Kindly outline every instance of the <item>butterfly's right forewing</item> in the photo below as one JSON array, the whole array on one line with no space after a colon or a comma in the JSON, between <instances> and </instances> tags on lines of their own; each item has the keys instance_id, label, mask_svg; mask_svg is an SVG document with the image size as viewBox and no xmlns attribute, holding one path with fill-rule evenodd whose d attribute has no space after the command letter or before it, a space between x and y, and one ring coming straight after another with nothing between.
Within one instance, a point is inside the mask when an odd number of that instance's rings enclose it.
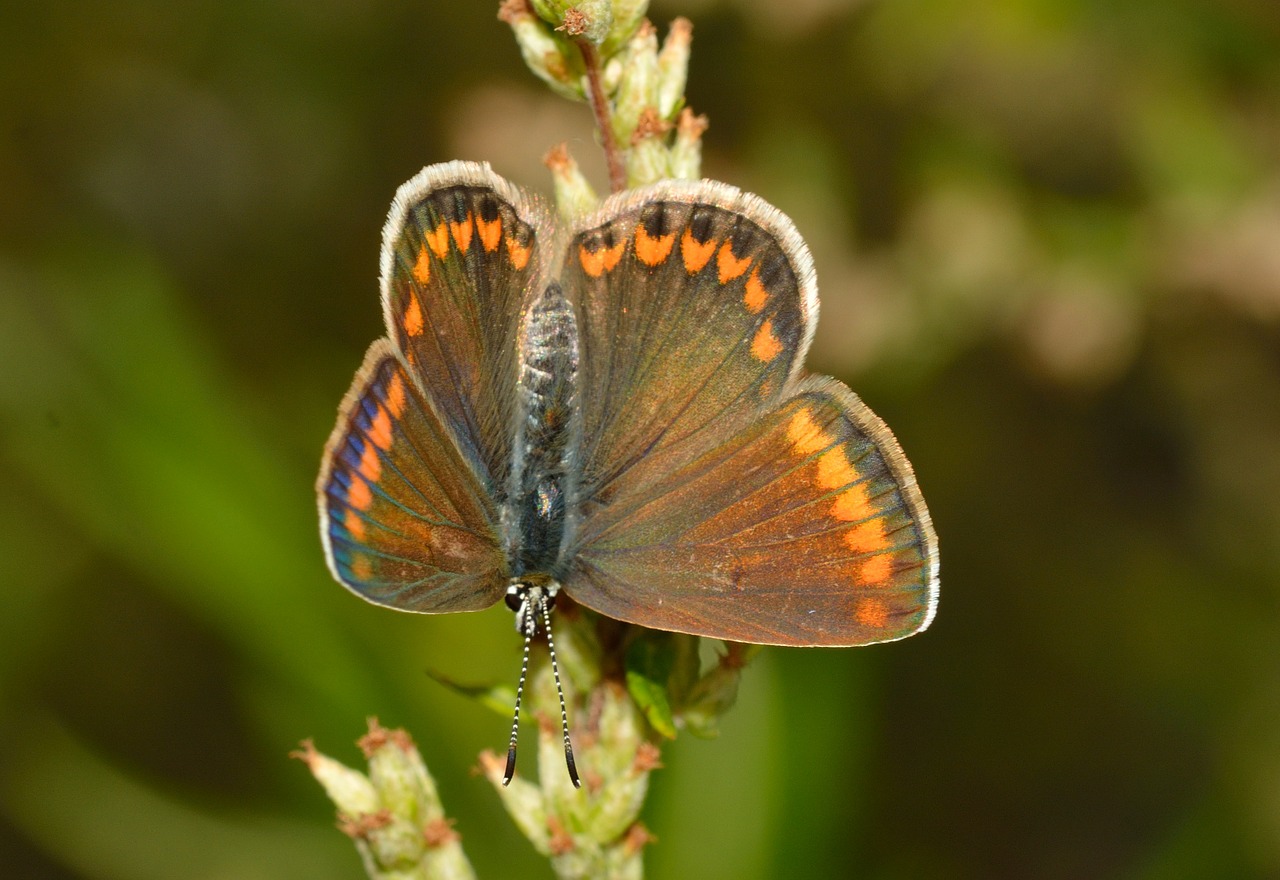
<instances>
[{"instance_id":1,"label":"butterfly's right forewing","mask_svg":"<svg viewBox=\"0 0 1280 880\"><path fill-rule=\"evenodd\" d=\"M597 506L609 504L688 461L753 420L758 412L780 399L802 362L816 306L806 264L796 265L779 244L781 215L755 198L725 185L671 181L640 191L613 197L569 243L562 278L580 303L583 370L581 476L584 519L590 520Z\"/></svg>"},{"instance_id":2,"label":"butterfly's right forewing","mask_svg":"<svg viewBox=\"0 0 1280 880\"><path fill-rule=\"evenodd\" d=\"M518 338L521 314L544 262L536 230L548 228L541 208L482 164L454 162L428 167L398 190L383 234L382 297L388 337L373 344L343 404L324 456L318 487L322 534L331 570L343 584L371 601L408 611L427 612L473 610L490 606L502 596L511 573L500 519L512 465L514 431L519 412L516 391Z\"/></svg>"},{"instance_id":3,"label":"butterfly's right forewing","mask_svg":"<svg viewBox=\"0 0 1280 880\"><path fill-rule=\"evenodd\" d=\"M521 312L533 293L543 261L537 230L549 228L541 207L485 166L473 163L455 162L429 167L399 189L384 234L382 277L384 315L389 335L488 492L501 497L512 463L512 446L517 405L516 391L518 338Z\"/></svg>"}]
</instances>

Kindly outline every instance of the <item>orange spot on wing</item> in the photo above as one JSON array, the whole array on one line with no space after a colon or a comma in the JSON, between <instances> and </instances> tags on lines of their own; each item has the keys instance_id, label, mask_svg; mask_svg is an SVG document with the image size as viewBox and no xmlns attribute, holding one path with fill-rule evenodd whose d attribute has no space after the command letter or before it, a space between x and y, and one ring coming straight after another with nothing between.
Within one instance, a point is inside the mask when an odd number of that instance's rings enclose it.
<instances>
[{"instance_id":1,"label":"orange spot on wing","mask_svg":"<svg viewBox=\"0 0 1280 880\"><path fill-rule=\"evenodd\" d=\"M757 267L753 272L746 283L743 301L748 311L753 314L758 314L763 308L767 301L769 294L759 279L759 268Z\"/></svg>"},{"instance_id":2,"label":"orange spot on wing","mask_svg":"<svg viewBox=\"0 0 1280 880\"><path fill-rule=\"evenodd\" d=\"M580 247L579 253L580 261L585 272L592 277L599 277L603 272L611 270L618 264L627 241L623 239L611 247L593 251L589 250L585 245Z\"/></svg>"},{"instance_id":3,"label":"orange spot on wing","mask_svg":"<svg viewBox=\"0 0 1280 880\"><path fill-rule=\"evenodd\" d=\"M501 239L502 225L500 216L491 221L486 221L477 216L475 220L480 239L486 252L493 252L497 247Z\"/></svg>"},{"instance_id":4,"label":"orange spot on wing","mask_svg":"<svg viewBox=\"0 0 1280 880\"><path fill-rule=\"evenodd\" d=\"M343 524L352 537L358 541L364 541L366 537L365 525L364 521L354 509L348 508L345 513L343 520Z\"/></svg>"},{"instance_id":5,"label":"orange spot on wing","mask_svg":"<svg viewBox=\"0 0 1280 880\"><path fill-rule=\"evenodd\" d=\"M817 482L822 489L832 489L844 487L858 479L856 472L849 463L842 447L836 446L823 454L817 459L818 473Z\"/></svg>"},{"instance_id":6,"label":"orange spot on wing","mask_svg":"<svg viewBox=\"0 0 1280 880\"><path fill-rule=\"evenodd\" d=\"M809 410L803 409L796 413L792 418L787 427L787 437L794 450L801 456L808 456L827 448L834 442L814 420Z\"/></svg>"},{"instance_id":7,"label":"orange spot on wing","mask_svg":"<svg viewBox=\"0 0 1280 880\"><path fill-rule=\"evenodd\" d=\"M880 520L870 520L853 527L846 531L844 538L846 546L855 553L866 554L876 553L883 550L887 547L887 542L883 524Z\"/></svg>"},{"instance_id":8,"label":"orange spot on wing","mask_svg":"<svg viewBox=\"0 0 1280 880\"><path fill-rule=\"evenodd\" d=\"M395 373L391 377L387 385L386 404L393 418L399 418L403 411L406 399L403 379L399 373Z\"/></svg>"},{"instance_id":9,"label":"orange spot on wing","mask_svg":"<svg viewBox=\"0 0 1280 880\"><path fill-rule=\"evenodd\" d=\"M637 258L647 265L655 266L666 260L674 245L675 237L674 233L658 237L653 237L648 234L643 225L639 223L635 230L635 251Z\"/></svg>"},{"instance_id":10,"label":"orange spot on wing","mask_svg":"<svg viewBox=\"0 0 1280 880\"><path fill-rule=\"evenodd\" d=\"M875 585L882 585L888 580L892 573L892 554L885 553L870 558L861 563L859 570L859 576L865 583Z\"/></svg>"},{"instance_id":11,"label":"orange spot on wing","mask_svg":"<svg viewBox=\"0 0 1280 880\"><path fill-rule=\"evenodd\" d=\"M358 468L359 475L369 483L376 483L381 477L381 461L376 447L371 444L366 444Z\"/></svg>"},{"instance_id":12,"label":"orange spot on wing","mask_svg":"<svg viewBox=\"0 0 1280 880\"><path fill-rule=\"evenodd\" d=\"M365 555L361 554L356 556L351 564L351 572L356 579L362 581L366 581L370 579L372 575L372 567L370 561Z\"/></svg>"},{"instance_id":13,"label":"orange spot on wing","mask_svg":"<svg viewBox=\"0 0 1280 880\"><path fill-rule=\"evenodd\" d=\"M374 445L383 450L389 449L392 443L391 424L391 417L383 407L379 406L376 414L368 430L368 436Z\"/></svg>"},{"instance_id":14,"label":"orange spot on wing","mask_svg":"<svg viewBox=\"0 0 1280 880\"><path fill-rule=\"evenodd\" d=\"M857 621L865 626L873 628L883 628L887 625L889 609L885 602L877 598L863 597L857 601L854 614Z\"/></svg>"},{"instance_id":15,"label":"orange spot on wing","mask_svg":"<svg viewBox=\"0 0 1280 880\"><path fill-rule=\"evenodd\" d=\"M782 345L773 332L771 320L766 320L761 326L753 339L751 346L752 355L757 359L763 362L772 361L782 350Z\"/></svg>"},{"instance_id":16,"label":"orange spot on wing","mask_svg":"<svg viewBox=\"0 0 1280 880\"><path fill-rule=\"evenodd\" d=\"M403 320L403 325L406 332L409 336L417 336L421 334L424 326L423 317L418 303L416 297L410 296L409 303L404 313Z\"/></svg>"},{"instance_id":17,"label":"orange spot on wing","mask_svg":"<svg viewBox=\"0 0 1280 880\"><path fill-rule=\"evenodd\" d=\"M420 246L416 260L412 270L413 277L421 284L424 285L428 283L431 276L429 255L426 246Z\"/></svg>"},{"instance_id":18,"label":"orange spot on wing","mask_svg":"<svg viewBox=\"0 0 1280 880\"><path fill-rule=\"evenodd\" d=\"M829 514L835 519L847 522L857 521L867 519L874 515L875 511L869 496L867 482L852 486L834 498Z\"/></svg>"},{"instance_id":19,"label":"orange spot on wing","mask_svg":"<svg viewBox=\"0 0 1280 880\"><path fill-rule=\"evenodd\" d=\"M580 247L579 252L580 262L585 272L592 277L597 277L601 275L604 270L603 261L603 252L593 252L587 249L585 245Z\"/></svg>"},{"instance_id":20,"label":"orange spot on wing","mask_svg":"<svg viewBox=\"0 0 1280 880\"><path fill-rule=\"evenodd\" d=\"M733 254L730 241L726 240L717 253L717 263L719 282L723 284L743 274L750 265L753 258L749 256L738 259Z\"/></svg>"},{"instance_id":21,"label":"orange spot on wing","mask_svg":"<svg viewBox=\"0 0 1280 880\"><path fill-rule=\"evenodd\" d=\"M605 266L606 270L611 270L618 264L626 245L626 241L622 240L609 249L605 253Z\"/></svg>"},{"instance_id":22,"label":"orange spot on wing","mask_svg":"<svg viewBox=\"0 0 1280 880\"><path fill-rule=\"evenodd\" d=\"M523 269L528 262L531 254L531 249L529 246L520 244L514 237L506 237L506 243L509 257L515 269L519 270Z\"/></svg>"},{"instance_id":23,"label":"orange spot on wing","mask_svg":"<svg viewBox=\"0 0 1280 880\"><path fill-rule=\"evenodd\" d=\"M357 475L352 475L352 482L347 494L347 502L349 506L361 511L366 510L370 506L372 499L372 494L368 484Z\"/></svg>"},{"instance_id":24,"label":"orange spot on wing","mask_svg":"<svg viewBox=\"0 0 1280 880\"><path fill-rule=\"evenodd\" d=\"M424 237L428 245L438 258L442 260L446 258L449 250L448 237L448 223L443 222L433 231L424 233Z\"/></svg>"},{"instance_id":25,"label":"orange spot on wing","mask_svg":"<svg viewBox=\"0 0 1280 880\"><path fill-rule=\"evenodd\" d=\"M468 250L471 240L473 232L472 216L469 212L462 221L450 224L454 238L460 252L464 253Z\"/></svg>"},{"instance_id":26,"label":"orange spot on wing","mask_svg":"<svg viewBox=\"0 0 1280 880\"><path fill-rule=\"evenodd\" d=\"M694 239L690 230L686 230L681 239L681 252L686 271L690 274L694 274L701 270L709 261L716 247L714 239L701 243Z\"/></svg>"}]
</instances>

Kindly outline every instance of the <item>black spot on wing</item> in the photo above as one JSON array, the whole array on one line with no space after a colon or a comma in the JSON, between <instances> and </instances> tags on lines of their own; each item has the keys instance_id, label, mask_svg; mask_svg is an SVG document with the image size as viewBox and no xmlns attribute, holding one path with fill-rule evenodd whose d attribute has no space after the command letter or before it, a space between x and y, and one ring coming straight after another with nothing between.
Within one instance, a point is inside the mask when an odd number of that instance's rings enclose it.
<instances>
[{"instance_id":1,"label":"black spot on wing","mask_svg":"<svg viewBox=\"0 0 1280 880\"><path fill-rule=\"evenodd\" d=\"M477 211L480 219L488 223L498 219L500 212L498 201L491 194L483 193L480 198L477 207Z\"/></svg>"},{"instance_id":2,"label":"black spot on wing","mask_svg":"<svg viewBox=\"0 0 1280 880\"><path fill-rule=\"evenodd\" d=\"M742 257L752 252L758 247L761 237L760 231L754 223L740 217L731 232L729 238L733 254L737 257Z\"/></svg>"},{"instance_id":3,"label":"black spot on wing","mask_svg":"<svg viewBox=\"0 0 1280 880\"><path fill-rule=\"evenodd\" d=\"M795 273L784 253L778 247L769 247L762 256L758 266L759 280L766 290L773 291L794 289L797 285Z\"/></svg>"},{"instance_id":4,"label":"black spot on wing","mask_svg":"<svg viewBox=\"0 0 1280 880\"><path fill-rule=\"evenodd\" d=\"M719 209L704 204L694 205L688 225L689 232L694 241L700 244L705 244L713 237L716 219L719 213Z\"/></svg>"},{"instance_id":5,"label":"black spot on wing","mask_svg":"<svg viewBox=\"0 0 1280 880\"><path fill-rule=\"evenodd\" d=\"M666 203L656 202L645 206L641 213L640 221L646 234L652 238L658 238L670 233L671 221L669 207Z\"/></svg>"}]
</instances>

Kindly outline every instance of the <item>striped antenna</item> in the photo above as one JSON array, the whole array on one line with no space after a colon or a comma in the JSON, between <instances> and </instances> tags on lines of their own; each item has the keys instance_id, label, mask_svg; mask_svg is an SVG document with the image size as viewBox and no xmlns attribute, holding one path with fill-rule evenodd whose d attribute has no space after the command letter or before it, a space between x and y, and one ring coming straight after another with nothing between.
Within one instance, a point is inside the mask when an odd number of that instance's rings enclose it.
<instances>
[{"instance_id":1,"label":"striped antenna","mask_svg":"<svg viewBox=\"0 0 1280 880\"><path fill-rule=\"evenodd\" d=\"M531 645L541 618L547 638L555 683L561 711L562 731L567 771L575 788L581 787L568 729L567 710L552 636L550 612L555 595L540 584L517 582L508 587L507 604L515 609L517 629L524 635L524 642L521 671L518 683L503 784L507 786L515 775L520 708L527 675Z\"/></svg>"}]
</instances>

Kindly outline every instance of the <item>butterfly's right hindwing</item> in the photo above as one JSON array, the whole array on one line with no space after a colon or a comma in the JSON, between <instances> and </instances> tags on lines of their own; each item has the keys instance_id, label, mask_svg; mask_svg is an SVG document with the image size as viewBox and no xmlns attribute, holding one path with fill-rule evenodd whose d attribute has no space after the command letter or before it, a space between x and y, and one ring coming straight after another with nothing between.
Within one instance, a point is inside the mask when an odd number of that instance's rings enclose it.
<instances>
[{"instance_id":1,"label":"butterfly's right hindwing","mask_svg":"<svg viewBox=\"0 0 1280 880\"><path fill-rule=\"evenodd\" d=\"M502 597L508 578L506 559L499 544L496 507L434 411L429 407L388 340L382 339L372 345L341 408L326 450L317 486L322 537L330 570L341 583L370 601L402 610L427 613L476 610L488 607Z\"/></svg>"}]
</instances>

